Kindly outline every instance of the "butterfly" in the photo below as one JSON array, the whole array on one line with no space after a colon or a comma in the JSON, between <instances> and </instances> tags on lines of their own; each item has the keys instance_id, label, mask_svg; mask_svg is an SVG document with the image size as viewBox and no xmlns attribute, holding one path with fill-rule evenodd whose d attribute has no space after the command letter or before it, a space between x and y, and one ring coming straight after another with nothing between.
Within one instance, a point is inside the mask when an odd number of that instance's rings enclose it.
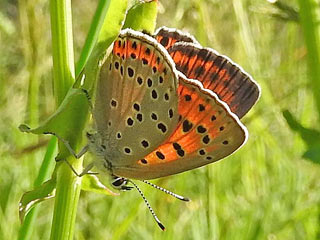
<instances>
[{"instance_id":1,"label":"butterfly","mask_svg":"<svg viewBox=\"0 0 320 240\"><path fill-rule=\"evenodd\" d=\"M209 48L203 48L192 36L173 29L162 27L152 36L128 29L122 31L114 43L112 52L102 66L97 85L96 98L93 110L93 117L96 127L96 133L89 136L89 148L97 156L96 165L102 170L119 177L144 180L157 178L179 173L217 161L233 153L246 142L248 135L246 127L239 120L248 112L260 96L260 89L257 83L245 72L241 68L226 57Z\"/></svg>"},{"instance_id":2,"label":"butterfly","mask_svg":"<svg viewBox=\"0 0 320 240\"><path fill-rule=\"evenodd\" d=\"M94 107L92 112L96 130L94 134L87 134L89 145L89 150L96 155L95 164L100 171L108 173L112 178L112 185L121 190L128 190L132 188L126 185L131 182L138 190L146 202L151 212L161 228L165 229L153 212L139 188L129 179L147 180L176 174L215 162L233 153L245 143L248 137L247 129L239 120L253 107L260 95L260 86L242 68L226 57L209 48L204 48L190 35L174 29L161 27L152 36L129 29L122 30L113 45L112 51L102 65L97 83ZM168 192L182 200L188 199ZM167 191L159 187L154 186L160 190Z\"/></svg>"}]
</instances>

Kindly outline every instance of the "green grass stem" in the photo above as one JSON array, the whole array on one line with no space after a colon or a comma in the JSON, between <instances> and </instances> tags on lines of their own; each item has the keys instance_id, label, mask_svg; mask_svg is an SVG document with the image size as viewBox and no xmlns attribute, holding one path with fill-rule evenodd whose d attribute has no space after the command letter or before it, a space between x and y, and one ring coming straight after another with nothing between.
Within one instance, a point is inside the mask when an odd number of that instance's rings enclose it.
<instances>
[{"instance_id":1,"label":"green grass stem","mask_svg":"<svg viewBox=\"0 0 320 240\"><path fill-rule=\"evenodd\" d=\"M319 10L318 6L318 2L314 0L297 0L300 8L300 20L304 36L306 46L307 50L307 63L309 75L309 80L310 86L314 96L316 106L318 110L318 121L320 126L320 64L320 55L319 48L320 44L319 39L319 14L316 13L316 10Z\"/></svg>"},{"instance_id":2,"label":"green grass stem","mask_svg":"<svg viewBox=\"0 0 320 240\"><path fill-rule=\"evenodd\" d=\"M34 183L34 187L40 186L50 175L53 169L54 165L54 157L56 156L57 144L57 140L55 137L51 137L50 141L49 141L46 153L43 160L37 177ZM19 231L19 235L18 239L21 240L26 240L31 239L31 235L34 228L35 222L36 219L39 211L38 206L35 206L28 214L25 218Z\"/></svg>"},{"instance_id":3,"label":"green grass stem","mask_svg":"<svg viewBox=\"0 0 320 240\"><path fill-rule=\"evenodd\" d=\"M105 16L109 8L111 0L100 0L98 4L90 26L87 37L85 41L85 43L82 49L80 57L76 65L76 76L78 76L83 69L85 65L88 60L91 53L97 41L99 36L100 30L104 22Z\"/></svg>"}]
</instances>

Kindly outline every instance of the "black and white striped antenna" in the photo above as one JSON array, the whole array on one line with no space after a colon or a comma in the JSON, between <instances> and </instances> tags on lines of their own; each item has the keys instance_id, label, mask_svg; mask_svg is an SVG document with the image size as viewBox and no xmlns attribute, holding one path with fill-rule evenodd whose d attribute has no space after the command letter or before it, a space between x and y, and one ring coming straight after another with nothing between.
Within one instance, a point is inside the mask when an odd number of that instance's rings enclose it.
<instances>
[{"instance_id":1,"label":"black and white striped antenna","mask_svg":"<svg viewBox=\"0 0 320 240\"><path fill-rule=\"evenodd\" d=\"M154 184L145 180L143 180L141 181L155 188L156 189L157 189L178 199L184 201L190 201L190 199L177 194L170 191Z\"/></svg>"},{"instance_id":2,"label":"black and white striped antenna","mask_svg":"<svg viewBox=\"0 0 320 240\"><path fill-rule=\"evenodd\" d=\"M158 218L156 214L154 212L148 201L141 190L140 189L134 182L128 179L128 180L137 190L143 199L149 210L155 220L161 229L162 230L164 231L165 229L165 227Z\"/></svg>"},{"instance_id":3,"label":"black and white striped antenna","mask_svg":"<svg viewBox=\"0 0 320 240\"><path fill-rule=\"evenodd\" d=\"M148 201L141 190L132 180L128 179L126 180L131 183L137 190L143 199L153 217L159 226L164 232L165 228L165 227L161 222L153 210ZM179 195L172 192L168 190L158 186L145 180L143 180L141 181L159 190L176 198L183 201L190 201L190 199Z\"/></svg>"}]
</instances>

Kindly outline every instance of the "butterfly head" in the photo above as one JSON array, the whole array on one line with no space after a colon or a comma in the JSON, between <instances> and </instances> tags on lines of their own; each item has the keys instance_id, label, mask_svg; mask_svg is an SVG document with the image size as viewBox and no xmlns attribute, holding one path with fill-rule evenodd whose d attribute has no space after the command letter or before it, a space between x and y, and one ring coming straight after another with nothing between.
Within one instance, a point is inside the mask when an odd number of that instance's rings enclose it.
<instances>
[{"instance_id":1,"label":"butterfly head","mask_svg":"<svg viewBox=\"0 0 320 240\"><path fill-rule=\"evenodd\" d=\"M114 176L116 175L111 175L110 184L111 182L112 187L118 190L123 191L131 190L134 187L128 186L128 179L122 177Z\"/></svg>"}]
</instances>

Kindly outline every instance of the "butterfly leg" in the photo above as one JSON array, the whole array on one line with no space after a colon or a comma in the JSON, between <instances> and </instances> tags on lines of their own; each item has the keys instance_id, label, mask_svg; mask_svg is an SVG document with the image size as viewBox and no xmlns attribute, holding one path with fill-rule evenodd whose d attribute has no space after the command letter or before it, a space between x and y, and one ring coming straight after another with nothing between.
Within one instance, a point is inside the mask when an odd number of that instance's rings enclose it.
<instances>
[{"instance_id":1,"label":"butterfly leg","mask_svg":"<svg viewBox=\"0 0 320 240\"><path fill-rule=\"evenodd\" d=\"M57 134L52 132L44 132L44 134L49 134L54 136L58 138L58 140L62 142L71 154L77 159L81 158L88 150L89 146L87 145L83 147L79 153L77 153L73 150L68 141L64 139ZM56 161L60 161L60 159L56 159Z\"/></svg>"},{"instance_id":2,"label":"butterfly leg","mask_svg":"<svg viewBox=\"0 0 320 240\"><path fill-rule=\"evenodd\" d=\"M77 159L81 158L88 150L89 146L87 145L84 146L79 153L77 153L73 150L68 141L64 139L55 133L51 132L46 132L43 134L49 134L54 136L58 138L58 140L62 142L71 154ZM66 162L68 166L69 166L76 176L81 177L86 174L97 174L99 173L88 172L91 170L94 165L93 163L88 164L84 170L79 174L78 174L72 166L67 159L63 158L64 159L57 159L56 157L56 162L62 161L61 160Z\"/></svg>"}]
</instances>

